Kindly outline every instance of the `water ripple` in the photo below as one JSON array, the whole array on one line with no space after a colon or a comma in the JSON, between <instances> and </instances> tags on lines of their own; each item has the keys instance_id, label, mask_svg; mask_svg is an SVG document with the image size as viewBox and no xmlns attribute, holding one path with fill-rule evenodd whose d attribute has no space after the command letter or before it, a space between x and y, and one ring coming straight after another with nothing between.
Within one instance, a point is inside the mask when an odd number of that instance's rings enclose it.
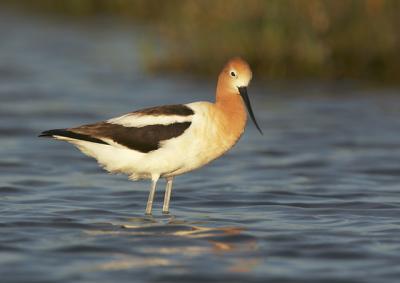
<instances>
[{"instance_id":1,"label":"water ripple","mask_svg":"<svg viewBox=\"0 0 400 283\"><path fill-rule=\"evenodd\" d=\"M251 93L257 115L265 136L258 135L250 123L238 145L228 154L198 171L176 178L172 196L171 215L161 215L165 182L159 181L153 217L143 216L150 182L130 182L126 177L106 174L91 160L66 143L37 138L37 134L43 130L89 123L151 105L208 99L215 83L161 76L145 76L139 68L142 56L138 50L143 32L105 22L73 26L24 16L15 18L0 11L2 17L0 55L0 81L0 273L2 282L175 282L305 282L309 283L368 282L398 283L400 255L400 161L400 111L400 97L378 89L375 96L366 94L363 89L346 90L346 95L338 97L330 95L331 87L321 88L318 96L298 96L298 90L304 93L315 92L313 83L304 90L290 84L284 90L262 84L262 78L257 77ZM337 84L335 92L343 86Z\"/></svg>"}]
</instances>

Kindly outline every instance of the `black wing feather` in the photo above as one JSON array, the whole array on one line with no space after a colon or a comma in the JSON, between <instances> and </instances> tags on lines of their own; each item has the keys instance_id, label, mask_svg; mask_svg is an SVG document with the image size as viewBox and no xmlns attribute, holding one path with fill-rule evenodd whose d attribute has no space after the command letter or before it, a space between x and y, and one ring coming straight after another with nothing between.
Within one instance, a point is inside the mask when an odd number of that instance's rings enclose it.
<instances>
[{"instance_id":1,"label":"black wing feather","mask_svg":"<svg viewBox=\"0 0 400 283\"><path fill-rule=\"evenodd\" d=\"M82 126L77 128L67 129L57 129L43 132L39 137L44 137L61 136L79 140L87 141L102 144L109 144L101 139L104 138L110 139L119 144L140 152L147 153L160 148L160 142L166 140L177 137L184 133L186 129L190 127L191 122L187 122L175 123L167 125L150 125L142 127L126 127L121 125L104 122L95 124Z\"/></svg>"},{"instance_id":2,"label":"black wing feather","mask_svg":"<svg viewBox=\"0 0 400 283\"><path fill-rule=\"evenodd\" d=\"M74 139L87 141L96 143L105 144L109 144L102 140L91 136L89 135L77 133L71 131L67 129L52 129L54 130L50 130L42 132L39 136L40 137L48 137L59 136L66 137Z\"/></svg>"},{"instance_id":3,"label":"black wing feather","mask_svg":"<svg viewBox=\"0 0 400 283\"><path fill-rule=\"evenodd\" d=\"M109 145L104 139L108 139L134 150L146 153L160 148L160 142L177 137L184 133L190 126L192 122L178 122L166 125L161 124L149 125L141 127L126 127L122 125L105 122L80 126L80 127L64 129L56 129L42 132L39 136L44 137L62 136L74 139ZM175 105L167 105L139 110L131 113L137 115L147 115L154 116L167 115L189 116L194 115L194 111L190 107L180 104Z\"/></svg>"}]
</instances>

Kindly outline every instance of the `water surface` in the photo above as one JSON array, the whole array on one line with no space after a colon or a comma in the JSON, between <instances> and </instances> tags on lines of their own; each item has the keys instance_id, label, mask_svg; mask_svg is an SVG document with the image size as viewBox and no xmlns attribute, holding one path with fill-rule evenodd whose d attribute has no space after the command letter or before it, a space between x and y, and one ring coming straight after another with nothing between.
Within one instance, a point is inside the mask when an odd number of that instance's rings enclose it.
<instances>
[{"instance_id":1,"label":"water surface","mask_svg":"<svg viewBox=\"0 0 400 283\"><path fill-rule=\"evenodd\" d=\"M215 82L170 75L148 76L141 70L140 49L142 32L111 23L66 23L19 16L2 15L0 53L0 271L2 282L265 282L397 282L400 277L400 97L397 90L379 91L345 85L285 84L271 86L256 76L250 91L257 116L265 134L261 137L251 123L240 142L230 153L201 170L176 178L169 216L160 215L165 182L159 182L153 217L144 217L149 182L131 182L124 176L109 175L100 169L93 160L84 156L69 144L35 137L43 130L79 125L105 119L140 108L159 104L212 100Z\"/></svg>"}]
</instances>

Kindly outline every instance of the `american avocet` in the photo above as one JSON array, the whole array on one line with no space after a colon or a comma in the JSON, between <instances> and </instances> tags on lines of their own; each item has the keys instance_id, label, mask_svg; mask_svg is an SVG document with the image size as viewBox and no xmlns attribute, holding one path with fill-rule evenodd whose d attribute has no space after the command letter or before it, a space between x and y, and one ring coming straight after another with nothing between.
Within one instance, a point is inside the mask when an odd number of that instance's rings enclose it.
<instances>
[{"instance_id":1,"label":"american avocet","mask_svg":"<svg viewBox=\"0 0 400 283\"><path fill-rule=\"evenodd\" d=\"M94 158L109 172L127 174L131 180L144 179L151 179L152 183L146 208L146 214L151 214L153 201L157 182L160 177L167 179L163 208L163 213L168 213L172 187L173 177L194 170L221 156L236 143L244 131L247 118L245 106L258 130L262 132L255 119L247 92L247 87L252 77L252 73L248 64L240 58L233 58L225 66L219 75L216 93L216 103L197 102L186 104L160 106L136 111L116 118L101 122L72 128L51 130L42 132L40 137L49 137L70 142L80 149L83 153Z\"/></svg>"}]
</instances>

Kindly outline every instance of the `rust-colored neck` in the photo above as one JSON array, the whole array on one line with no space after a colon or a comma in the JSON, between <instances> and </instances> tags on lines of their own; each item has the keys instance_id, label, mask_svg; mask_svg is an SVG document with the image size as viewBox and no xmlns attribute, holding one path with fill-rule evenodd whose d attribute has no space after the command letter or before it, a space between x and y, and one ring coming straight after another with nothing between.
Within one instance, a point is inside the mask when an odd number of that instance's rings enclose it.
<instances>
[{"instance_id":1,"label":"rust-colored neck","mask_svg":"<svg viewBox=\"0 0 400 283\"><path fill-rule=\"evenodd\" d=\"M216 96L216 100L215 104L218 114L220 120L220 124L221 130L226 137L233 142L237 141L244 131L247 119L246 110L243 100L238 91L230 86L223 76L220 76L217 87Z\"/></svg>"}]
</instances>

